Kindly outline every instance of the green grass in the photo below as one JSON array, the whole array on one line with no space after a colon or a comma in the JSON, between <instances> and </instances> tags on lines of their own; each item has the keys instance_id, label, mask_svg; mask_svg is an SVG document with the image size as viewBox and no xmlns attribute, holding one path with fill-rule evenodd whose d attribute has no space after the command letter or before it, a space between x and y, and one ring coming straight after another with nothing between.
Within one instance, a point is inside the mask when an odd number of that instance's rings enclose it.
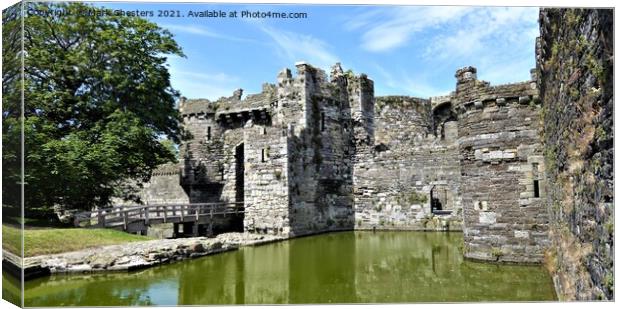
<instances>
[{"instance_id":1,"label":"green grass","mask_svg":"<svg viewBox=\"0 0 620 309\"><path fill-rule=\"evenodd\" d=\"M26 229L24 232L24 240L25 244L24 253L26 257L40 255L67 252L107 245L119 244L131 242L151 240L152 238L144 236L135 235L119 231L107 229L89 229L67 228L53 228L49 229ZM19 228L6 225L2 225L2 244L4 249L14 253L19 254L20 244L20 232Z\"/></svg>"},{"instance_id":2,"label":"green grass","mask_svg":"<svg viewBox=\"0 0 620 309\"><path fill-rule=\"evenodd\" d=\"M2 248L6 250L15 254L20 255L21 253L21 236L20 229L12 226L8 226L3 224L2 227Z\"/></svg>"}]
</instances>

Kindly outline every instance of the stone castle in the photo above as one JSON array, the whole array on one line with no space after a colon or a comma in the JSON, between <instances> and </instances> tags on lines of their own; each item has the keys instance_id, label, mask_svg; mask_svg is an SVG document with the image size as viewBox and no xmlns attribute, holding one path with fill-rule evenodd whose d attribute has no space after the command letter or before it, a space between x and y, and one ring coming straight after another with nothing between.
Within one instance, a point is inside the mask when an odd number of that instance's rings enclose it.
<instances>
[{"instance_id":1,"label":"stone castle","mask_svg":"<svg viewBox=\"0 0 620 309\"><path fill-rule=\"evenodd\" d=\"M278 74L276 84L265 84L261 93L243 97L241 89L217 101L181 99L180 108L185 128L194 136L182 145L180 163L161 166L140 193L146 203L240 202L245 206L244 218L234 218L236 229L291 237L327 231L368 229L433 230L458 230L464 233L463 253L467 258L511 262L543 262L552 276L560 300L614 299L613 92L613 9L541 9L539 15L540 33L535 47L536 65L528 82L494 86L477 79L476 69L470 66L456 71L456 90L445 96L426 98L400 96L374 97L373 81L364 74L357 76L335 64L329 75L305 63L297 63L295 76L287 68Z\"/></svg>"},{"instance_id":2,"label":"stone castle","mask_svg":"<svg viewBox=\"0 0 620 309\"><path fill-rule=\"evenodd\" d=\"M296 75L286 68L277 75L277 84L264 84L262 92L244 97L240 88L232 96L214 101L181 99L179 106L185 127L192 137L182 145L180 164L161 166L143 191L143 199L149 203L168 203L243 202L245 209L242 226L245 231L282 235L292 237L326 231L364 229L461 230L465 236L464 255L476 259L518 262L540 262L548 242L547 231L548 221L542 200L545 195L544 163L540 141L540 101L534 75L528 82L496 86L477 79L476 68L468 67L456 71L456 90L446 96L427 98L400 96L375 97L373 81L363 74L357 76L335 64L329 74L306 63L296 63Z\"/></svg>"}]
</instances>

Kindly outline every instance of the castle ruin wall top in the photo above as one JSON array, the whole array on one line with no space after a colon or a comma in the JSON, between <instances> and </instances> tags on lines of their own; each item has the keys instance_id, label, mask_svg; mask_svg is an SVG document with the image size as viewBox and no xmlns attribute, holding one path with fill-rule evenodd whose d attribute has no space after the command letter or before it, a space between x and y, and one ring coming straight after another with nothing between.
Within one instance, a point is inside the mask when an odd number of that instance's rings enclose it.
<instances>
[{"instance_id":1,"label":"castle ruin wall top","mask_svg":"<svg viewBox=\"0 0 620 309\"><path fill-rule=\"evenodd\" d=\"M216 118L226 114L230 114L262 110L270 111L275 97L275 85L271 84L264 84L263 89L261 93L247 95L245 98L242 98L243 90L239 89L235 90L232 96L228 97L222 97L213 102L207 99L187 99L182 97L179 103L179 110L183 116L187 116L203 114L215 114Z\"/></svg>"}]
</instances>

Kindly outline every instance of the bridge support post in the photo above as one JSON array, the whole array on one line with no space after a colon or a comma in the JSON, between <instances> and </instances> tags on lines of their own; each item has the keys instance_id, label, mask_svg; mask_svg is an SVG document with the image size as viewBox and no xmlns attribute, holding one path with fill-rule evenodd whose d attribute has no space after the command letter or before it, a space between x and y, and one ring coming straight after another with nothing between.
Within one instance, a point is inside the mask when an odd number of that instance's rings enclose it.
<instances>
[{"instance_id":1,"label":"bridge support post","mask_svg":"<svg viewBox=\"0 0 620 309\"><path fill-rule=\"evenodd\" d=\"M98 227L103 228L105 228L105 216L103 214L101 209L99 209L98 212Z\"/></svg>"},{"instance_id":2,"label":"bridge support post","mask_svg":"<svg viewBox=\"0 0 620 309\"><path fill-rule=\"evenodd\" d=\"M200 236L198 235L199 233L199 226L198 222L195 222L192 227L192 236L195 237Z\"/></svg>"},{"instance_id":3,"label":"bridge support post","mask_svg":"<svg viewBox=\"0 0 620 309\"><path fill-rule=\"evenodd\" d=\"M171 237L175 238L178 238L179 236L179 223L173 223L173 236Z\"/></svg>"},{"instance_id":4,"label":"bridge support post","mask_svg":"<svg viewBox=\"0 0 620 309\"><path fill-rule=\"evenodd\" d=\"M214 221L210 220L207 226L207 232L206 230L207 237L213 237L213 222Z\"/></svg>"}]
</instances>

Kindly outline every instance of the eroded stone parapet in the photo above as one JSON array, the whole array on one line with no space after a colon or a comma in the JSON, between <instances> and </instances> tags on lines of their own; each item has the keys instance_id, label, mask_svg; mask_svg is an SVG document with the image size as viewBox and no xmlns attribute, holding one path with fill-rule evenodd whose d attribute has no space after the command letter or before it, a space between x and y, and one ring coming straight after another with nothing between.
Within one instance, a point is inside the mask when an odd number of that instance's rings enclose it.
<instances>
[{"instance_id":1,"label":"eroded stone parapet","mask_svg":"<svg viewBox=\"0 0 620 309\"><path fill-rule=\"evenodd\" d=\"M477 70L475 67L471 66L467 66L457 70L455 74L456 80L457 78L457 83L466 81L475 80L477 79Z\"/></svg>"}]
</instances>

